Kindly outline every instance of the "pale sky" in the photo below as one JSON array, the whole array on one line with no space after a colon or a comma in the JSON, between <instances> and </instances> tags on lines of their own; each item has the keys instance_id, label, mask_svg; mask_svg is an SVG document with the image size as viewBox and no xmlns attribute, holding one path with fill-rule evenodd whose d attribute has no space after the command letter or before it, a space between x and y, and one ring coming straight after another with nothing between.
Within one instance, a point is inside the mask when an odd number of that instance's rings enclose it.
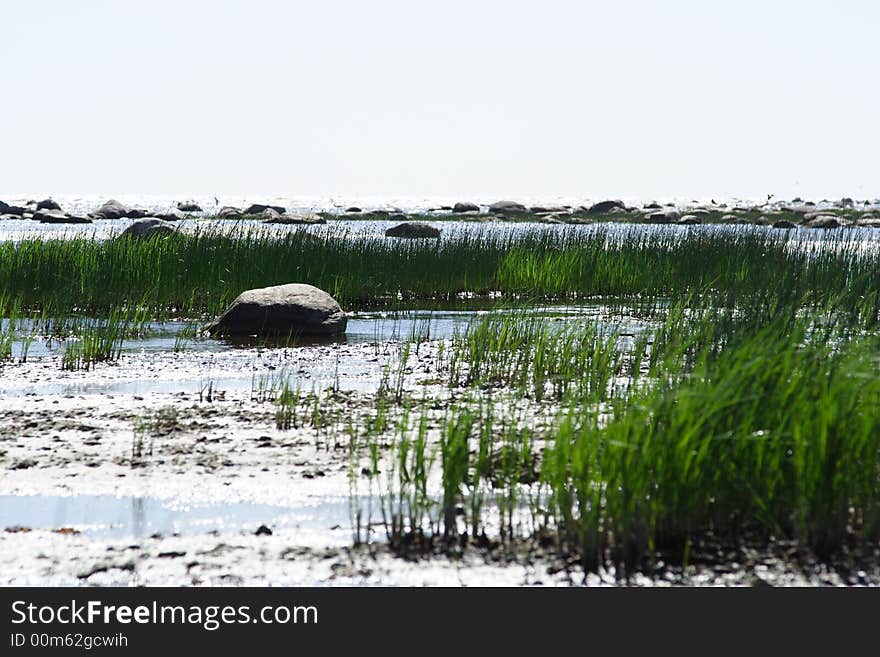
<instances>
[{"instance_id":1,"label":"pale sky","mask_svg":"<svg viewBox=\"0 0 880 657\"><path fill-rule=\"evenodd\" d=\"M618 0L612 1L418 0L210 0L0 0L0 194L225 194L473 196L700 197L880 196L880 5L877 0Z\"/></svg>"}]
</instances>

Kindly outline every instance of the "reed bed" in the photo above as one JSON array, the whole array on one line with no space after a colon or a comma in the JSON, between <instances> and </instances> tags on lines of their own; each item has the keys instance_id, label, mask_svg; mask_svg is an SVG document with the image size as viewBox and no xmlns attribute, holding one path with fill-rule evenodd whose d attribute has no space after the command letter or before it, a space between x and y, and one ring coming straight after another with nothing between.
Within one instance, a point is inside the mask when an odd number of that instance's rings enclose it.
<instances>
[{"instance_id":1,"label":"reed bed","mask_svg":"<svg viewBox=\"0 0 880 657\"><path fill-rule=\"evenodd\" d=\"M409 402L390 439L384 427L370 426L352 442L357 458L380 452L377 445L391 448L382 498L383 520L391 545L403 550L458 546L469 540L486 540L487 530L501 541L540 538L570 555L578 555L587 569L613 565L624 571L650 563L658 553L687 561L693 546L710 536L720 542L792 540L825 558L848 548L876 545L880 534L880 337L859 327L847 313L804 313L801 305L723 311L710 299L671 308L667 320L626 351L602 340L596 327L549 328L517 316L474 323L467 334L455 337L451 350L471 359L466 375L449 378L450 386L466 388L438 419L435 401ZM547 362L573 383L556 396L543 423L530 414L512 418L498 409L516 407L516 396L536 396L530 377L535 350L549 346ZM606 381L635 368L645 382L606 398L582 381ZM485 381L503 382L510 397L486 397ZM367 473L384 469L373 463Z\"/></svg>"},{"instance_id":2,"label":"reed bed","mask_svg":"<svg viewBox=\"0 0 880 657\"><path fill-rule=\"evenodd\" d=\"M735 229L704 226L696 230L647 230L643 227L591 227L513 231L487 230L455 233L441 240L400 240L373 237L333 226L314 232L297 230L281 233L254 228L220 232L208 229L157 240L34 239L0 243L0 288L30 309L50 305L57 310L101 314L118 305L144 305L156 316L197 316L217 313L243 290L292 282L308 282L332 293L347 309L392 308L429 302L455 306L463 297L514 301L559 299L679 297L697 291L713 290L722 304L769 291L817 306L834 299L875 317L880 307L878 278L880 251L862 235L844 230L792 234L750 227Z\"/></svg>"}]
</instances>

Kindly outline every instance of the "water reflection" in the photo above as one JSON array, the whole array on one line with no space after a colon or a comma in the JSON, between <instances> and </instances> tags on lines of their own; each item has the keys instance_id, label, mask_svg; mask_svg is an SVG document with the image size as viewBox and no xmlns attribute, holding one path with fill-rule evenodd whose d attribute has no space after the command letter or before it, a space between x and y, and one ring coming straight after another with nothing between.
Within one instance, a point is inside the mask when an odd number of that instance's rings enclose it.
<instances>
[{"instance_id":1,"label":"water reflection","mask_svg":"<svg viewBox=\"0 0 880 657\"><path fill-rule=\"evenodd\" d=\"M279 530L286 527L326 529L334 525L349 526L349 509L347 500L322 499L319 503L294 508L281 506L240 502L182 505L156 498L146 497L118 497L107 495L50 496L44 495L0 495L0 529L16 527L51 530L70 529L92 536L142 538L157 534L164 535L190 535L204 533L252 533L262 523Z\"/></svg>"}]
</instances>

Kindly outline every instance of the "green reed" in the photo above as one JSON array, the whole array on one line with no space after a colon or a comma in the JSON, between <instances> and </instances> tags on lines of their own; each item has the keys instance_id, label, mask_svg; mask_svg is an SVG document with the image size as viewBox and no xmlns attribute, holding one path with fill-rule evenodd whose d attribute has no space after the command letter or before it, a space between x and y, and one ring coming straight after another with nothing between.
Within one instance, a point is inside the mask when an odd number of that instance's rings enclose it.
<instances>
[{"instance_id":1,"label":"green reed","mask_svg":"<svg viewBox=\"0 0 880 657\"><path fill-rule=\"evenodd\" d=\"M606 399L603 414L596 413L590 397L573 388L547 410L544 424L534 414L504 419L497 414L505 403L484 404L460 395L437 426L437 487L419 486L418 511L394 525L395 545L407 544L407 537L418 536L421 545L435 537L448 544L492 532L502 541L550 536L565 552L578 554L588 569L613 564L623 571L649 563L658 551L686 558L691 546L708 536L733 544L742 539L764 543L773 537L795 541L824 557L849 546L875 544L880 538L880 377L880 339L851 315L835 308L805 314L800 306L720 310L714 300L692 300L691 305L673 305L666 320L632 348L632 361L621 360L623 371L638 372L643 384ZM418 435L425 453L424 430L399 422L392 452L401 473L412 472L412 449ZM405 476L395 483L412 505L416 486ZM520 320L526 335L540 341L548 335ZM497 372L517 372L517 361L496 361L508 364ZM461 385L479 385L480 378L463 378ZM412 410L430 418L429 404ZM432 470L419 473L418 482L430 481ZM532 523L519 522L524 512L532 517ZM518 395L516 386L498 394Z\"/></svg>"},{"instance_id":2,"label":"green reed","mask_svg":"<svg viewBox=\"0 0 880 657\"><path fill-rule=\"evenodd\" d=\"M361 234L348 226L327 226L317 230L201 229L159 240L33 239L0 243L0 288L29 308L51 305L59 312L103 313L118 305L145 305L155 317L215 314L243 290L292 282L308 282L332 293L347 308L396 307L416 303L459 304L464 294L473 300L492 294L494 299L580 299L604 295L619 298L677 298L696 291L714 290L723 304L770 291L781 299L803 299L816 306L834 298L876 321L880 307L877 279L879 251L860 234L846 231L774 231L746 226L733 230L709 226L658 230L635 226L540 227L516 231L496 228L454 233L439 240L400 240Z\"/></svg>"}]
</instances>

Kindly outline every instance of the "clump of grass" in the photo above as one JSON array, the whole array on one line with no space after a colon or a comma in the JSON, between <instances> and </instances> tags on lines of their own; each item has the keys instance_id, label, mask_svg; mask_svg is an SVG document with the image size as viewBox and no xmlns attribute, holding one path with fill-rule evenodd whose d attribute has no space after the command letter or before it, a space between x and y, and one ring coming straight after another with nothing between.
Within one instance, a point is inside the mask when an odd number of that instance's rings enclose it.
<instances>
[{"instance_id":1,"label":"clump of grass","mask_svg":"<svg viewBox=\"0 0 880 657\"><path fill-rule=\"evenodd\" d=\"M726 541L745 536L793 538L826 555L853 540L876 541L880 534L880 432L880 383L872 374L879 344L876 338L859 338L835 346L805 321L799 321L794 331L775 323L735 339L718 354L710 345L701 350L689 377L661 384L617 410L604 428L581 422L575 409L561 423L545 455L543 473L563 535L582 552L591 567L608 559L627 567L643 562L656 548L673 548L683 552L693 540L710 532Z\"/></svg>"},{"instance_id":2,"label":"clump of grass","mask_svg":"<svg viewBox=\"0 0 880 657\"><path fill-rule=\"evenodd\" d=\"M277 429L288 430L298 426L297 417L297 408L302 403L301 392L298 385L295 390L291 388L289 381L285 381L278 395L275 399L276 409L275 421Z\"/></svg>"},{"instance_id":3,"label":"clump of grass","mask_svg":"<svg viewBox=\"0 0 880 657\"><path fill-rule=\"evenodd\" d=\"M168 436L179 430L180 426L177 409L172 406L164 406L148 413L144 416L135 417L133 423L133 433L131 457L132 466L142 465L145 458L152 455L156 438Z\"/></svg>"},{"instance_id":4,"label":"clump of grass","mask_svg":"<svg viewBox=\"0 0 880 657\"><path fill-rule=\"evenodd\" d=\"M459 534L456 517L461 494L468 476L469 468L470 440L475 420L469 410L454 413L454 420L445 423L440 442L440 455L442 475L442 508L444 536L447 540Z\"/></svg>"},{"instance_id":5,"label":"clump of grass","mask_svg":"<svg viewBox=\"0 0 880 657\"><path fill-rule=\"evenodd\" d=\"M201 334L202 322L197 320L188 320L185 324L183 328L176 334L173 350L176 353L184 351L190 342Z\"/></svg>"},{"instance_id":6,"label":"clump of grass","mask_svg":"<svg viewBox=\"0 0 880 657\"><path fill-rule=\"evenodd\" d=\"M12 347L15 340L14 322L10 320L0 327L0 361L5 361L12 358Z\"/></svg>"},{"instance_id":7,"label":"clump of grass","mask_svg":"<svg viewBox=\"0 0 880 657\"><path fill-rule=\"evenodd\" d=\"M61 367L65 370L87 370L95 364L101 362L115 362L119 358L124 340L129 337L136 336L141 330L146 321L144 309L136 310L113 310L105 320L97 320L88 322L79 330L79 334L68 338L68 343L61 360Z\"/></svg>"},{"instance_id":8,"label":"clump of grass","mask_svg":"<svg viewBox=\"0 0 880 657\"><path fill-rule=\"evenodd\" d=\"M22 348L19 360L23 363L27 357L27 351L34 338L33 330L20 335L18 329L23 324L21 296L12 298L5 294L0 294L0 362L11 360L13 356L13 346L20 336L22 343Z\"/></svg>"},{"instance_id":9,"label":"clump of grass","mask_svg":"<svg viewBox=\"0 0 880 657\"><path fill-rule=\"evenodd\" d=\"M614 329L601 334L598 323L588 322L575 324L550 322L540 317L520 315L487 315L471 323L465 332L454 337L443 367L448 373L449 384L453 386L498 386L512 389L539 400L549 395L558 400L571 393L595 401L604 400L609 393L609 383L620 367L621 358Z\"/></svg>"}]
</instances>

